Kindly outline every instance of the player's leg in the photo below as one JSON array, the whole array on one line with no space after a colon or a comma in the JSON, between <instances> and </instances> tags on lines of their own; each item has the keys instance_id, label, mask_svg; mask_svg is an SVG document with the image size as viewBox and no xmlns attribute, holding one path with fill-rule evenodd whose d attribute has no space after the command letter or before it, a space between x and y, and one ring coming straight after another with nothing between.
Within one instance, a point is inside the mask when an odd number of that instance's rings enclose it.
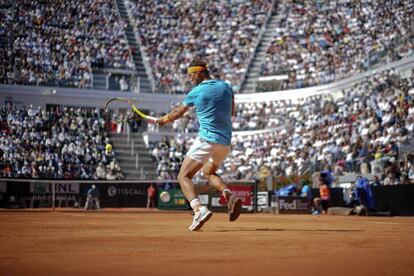
<instances>
[{"instance_id":1,"label":"player's leg","mask_svg":"<svg viewBox=\"0 0 414 276\"><path fill-rule=\"evenodd\" d=\"M99 198L95 198L95 201L97 209L99 212L101 210L100 203L100 202Z\"/></svg>"},{"instance_id":2,"label":"player's leg","mask_svg":"<svg viewBox=\"0 0 414 276\"><path fill-rule=\"evenodd\" d=\"M230 190L219 175L218 176L216 172L218 168L230 151L230 146L218 145L214 145L211 154L210 160L203 167L203 175L215 189L222 193L227 202L229 215L229 221L235 221L239 217L241 209L241 199L232 194Z\"/></svg>"},{"instance_id":3,"label":"player's leg","mask_svg":"<svg viewBox=\"0 0 414 276\"><path fill-rule=\"evenodd\" d=\"M202 206L194 187L192 180L193 176L202 168L203 164L207 162L210 155L211 144L201 139L197 138L192 146L189 150L183 162L179 173L177 178L183 192L187 199L190 203L190 205L194 211L194 216L192 225L189 228L190 231L195 231L201 228L206 221L213 215L205 206Z\"/></svg>"},{"instance_id":4,"label":"player's leg","mask_svg":"<svg viewBox=\"0 0 414 276\"><path fill-rule=\"evenodd\" d=\"M318 198L314 198L314 203L315 211L314 209L313 214L317 215L320 214L320 205L321 199L317 197Z\"/></svg>"},{"instance_id":5,"label":"player's leg","mask_svg":"<svg viewBox=\"0 0 414 276\"><path fill-rule=\"evenodd\" d=\"M88 196L86 201L84 209L87 210L89 209L90 199L90 197Z\"/></svg>"},{"instance_id":6,"label":"player's leg","mask_svg":"<svg viewBox=\"0 0 414 276\"><path fill-rule=\"evenodd\" d=\"M203 164L187 156L184 160L181 167L179 174L177 178L181 187L181 189L189 202L190 202L190 205L194 211L194 215L193 222L188 229L191 231L197 231L202 227L204 223L208 221L212 215L211 211L208 210L207 207L201 205L201 203L195 191L193 182L191 180L194 175L202 168Z\"/></svg>"},{"instance_id":7,"label":"player's leg","mask_svg":"<svg viewBox=\"0 0 414 276\"><path fill-rule=\"evenodd\" d=\"M218 168L230 152L230 146L226 146L218 144L213 144L210 153L210 157L207 163L203 167L203 175L215 189L221 192L228 191L227 187L221 177L216 174Z\"/></svg>"},{"instance_id":8,"label":"player's leg","mask_svg":"<svg viewBox=\"0 0 414 276\"><path fill-rule=\"evenodd\" d=\"M321 200L320 202L321 210L322 214L327 214L327 213L329 206L329 202L326 200Z\"/></svg>"},{"instance_id":9,"label":"player's leg","mask_svg":"<svg viewBox=\"0 0 414 276\"><path fill-rule=\"evenodd\" d=\"M191 202L194 198L198 198L194 188L194 185L191 179L192 179L195 174L202 168L203 164L196 161L187 156L184 160L180 169L180 171L177 177L177 179L184 194L188 201Z\"/></svg>"}]
</instances>

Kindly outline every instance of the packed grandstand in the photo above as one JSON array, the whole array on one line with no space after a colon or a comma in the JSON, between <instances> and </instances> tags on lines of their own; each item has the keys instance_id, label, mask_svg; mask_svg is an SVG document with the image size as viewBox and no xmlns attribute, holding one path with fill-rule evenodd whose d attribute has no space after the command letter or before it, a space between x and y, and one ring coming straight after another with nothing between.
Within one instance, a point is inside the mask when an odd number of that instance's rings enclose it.
<instances>
[{"instance_id":1,"label":"packed grandstand","mask_svg":"<svg viewBox=\"0 0 414 276\"><path fill-rule=\"evenodd\" d=\"M414 166L412 158L409 153L414 151L414 101L414 70L408 79L402 79L391 71L385 71L374 76L334 97L330 94L299 99L295 101L275 101L241 104L236 105L237 114L233 121L233 127L236 131L232 143L233 147L231 153L222 166L221 174L227 179L239 179L252 178L262 171L270 171L273 177L284 176L289 177L310 174L319 171L330 170L341 176L345 173L360 173L361 164L367 164L369 173L384 175L385 183L396 184L414 180ZM157 161L159 174L162 178L173 179L175 178L184 155L188 148L193 142L194 136L188 135L188 131L197 131L197 123L191 114L175 125L177 135L153 145L152 154Z\"/></svg>"},{"instance_id":2,"label":"packed grandstand","mask_svg":"<svg viewBox=\"0 0 414 276\"><path fill-rule=\"evenodd\" d=\"M357 76L372 69L378 70L345 88L293 98L275 99L258 96L261 100L237 102L233 126L232 152L220 168L220 174L227 179L249 179L271 175L275 182L283 178L293 180L296 176L311 175L316 171L329 170L338 175L363 172L380 175L382 184L413 183L414 177L414 117L414 65L402 72L385 65L412 57L414 53L414 0L374 1L275 1L267 0L245 1L178 1L104 0L58 1L52 6L46 1L17 0L0 2L0 85L36 86L65 87L94 90L98 74L120 77L106 79L119 82L118 89L127 92L132 86L126 82L131 73L143 67L156 92L177 95L188 92L191 87L186 76L186 65L197 56L205 59L213 76L227 81L238 95L250 73L252 60L259 60L259 75L281 83L278 90L310 88ZM126 133L146 127L122 123L120 112L108 118L99 110L72 108L52 108L17 105L7 101L1 107L0 176L4 178L93 179L120 179L131 176L123 173L123 163L116 160L120 151L110 139L116 133ZM199 127L193 111L173 123L173 131L165 135L156 128L148 128L150 132L159 132L162 138L148 142L148 150L155 165L157 179L175 179L187 149L193 142ZM265 32L271 36L262 53L258 50ZM270 28L267 24L272 17L277 26ZM138 41L138 47L132 46L131 35ZM128 12L124 16L120 11L123 5ZM115 146L109 151L107 145Z\"/></svg>"}]
</instances>

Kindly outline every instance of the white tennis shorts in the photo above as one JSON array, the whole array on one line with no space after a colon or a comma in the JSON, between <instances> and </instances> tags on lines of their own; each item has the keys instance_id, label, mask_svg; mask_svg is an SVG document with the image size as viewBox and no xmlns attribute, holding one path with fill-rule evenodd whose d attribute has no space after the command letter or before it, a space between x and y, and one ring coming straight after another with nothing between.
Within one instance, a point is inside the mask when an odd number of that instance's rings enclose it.
<instances>
[{"instance_id":1,"label":"white tennis shorts","mask_svg":"<svg viewBox=\"0 0 414 276\"><path fill-rule=\"evenodd\" d=\"M214 165L219 166L230 152L230 145L226 145L211 143L206 141L201 138L197 137L193 144L189 150L186 155L187 156L196 161L203 164L207 163L209 161L213 163Z\"/></svg>"}]
</instances>

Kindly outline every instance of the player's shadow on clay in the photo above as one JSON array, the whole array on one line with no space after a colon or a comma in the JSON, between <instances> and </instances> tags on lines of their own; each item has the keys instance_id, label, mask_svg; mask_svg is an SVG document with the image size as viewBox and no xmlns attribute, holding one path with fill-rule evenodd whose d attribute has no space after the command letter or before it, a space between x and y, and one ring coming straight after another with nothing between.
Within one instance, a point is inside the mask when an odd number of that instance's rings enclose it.
<instances>
[{"instance_id":1,"label":"player's shadow on clay","mask_svg":"<svg viewBox=\"0 0 414 276\"><path fill-rule=\"evenodd\" d=\"M213 232L279 232L283 231L302 232L364 232L365 230L345 229L292 229L272 228L258 228L254 229L223 229L215 231Z\"/></svg>"}]
</instances>

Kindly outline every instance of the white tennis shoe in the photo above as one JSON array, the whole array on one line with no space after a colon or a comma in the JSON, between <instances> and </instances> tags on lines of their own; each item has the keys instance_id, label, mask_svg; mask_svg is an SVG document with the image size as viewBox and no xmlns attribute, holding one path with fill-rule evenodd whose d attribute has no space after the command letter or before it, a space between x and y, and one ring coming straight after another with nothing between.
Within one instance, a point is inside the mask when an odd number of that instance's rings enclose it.
<instances>
[{"instance_id":1,"label":"white tennis shoe","mask_svg":"<svg viewBox=\"0 0 414 276\"><path fill-rule=\"evenodd\" d=\"M193 220L193 222L188 229L191 231L196 231L200 229L204 224L206 222L211 218L213 214L207 207L203 206L201 206L198 211L199 212L195 212Z\"/></svg>"}]
</instances>

